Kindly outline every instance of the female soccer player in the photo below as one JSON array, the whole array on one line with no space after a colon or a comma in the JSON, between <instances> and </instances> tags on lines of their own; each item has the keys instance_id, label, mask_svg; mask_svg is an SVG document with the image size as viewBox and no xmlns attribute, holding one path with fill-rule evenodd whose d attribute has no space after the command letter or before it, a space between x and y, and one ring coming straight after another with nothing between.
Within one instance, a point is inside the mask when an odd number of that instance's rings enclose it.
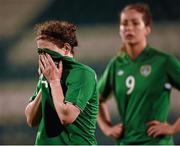
<instances>
[{"instance_id":1,"label":"female soccer player","mask_svg":"<svg viewBox=\"0 0 180 146\"><path fill-rule=\"evenodd\" d=\"M38 125L38 130L36 140L36 145L46 145L50 144L63 145L95 145L96 143L95 136L96 118L98 111L98 100L96 83L96 76L94 71L89 67L78 62L73 58L74 52L73 50L78 44L75 33L76 29L75 25L67 22L57 21L51 21L38 25L36 28L37 36L36 40L38 49L39 57L39 65L41 73L37 87L34 95L30 99L30 101L25 110L25 113L27 120L28 125L32 127Z\"/></svg>"},{"instance_id":2,"label":"female soccer player","mask_svg":"<svg viewBox=\"0 0 180 146\"><path fill-rule=\"evenodd\" d=\"M123 44L121 52L111 60L99 82L100 102L98 121L99 126L106 135L111 137L117 139L118 144L137 144L135 145L144 144L161 144L165 145L169 144L173 144L172 135L180 131L180 117L173 125L167 124L167 119L170 101L169 97L172 86L180 90L180 62L175 57L158 51L149 45L147 41L147 37L151 31L151 16L147 5L138 3L127 5L120 14L120 24L119 29ZM116 100L119 112L122 120L122 124L112 125L111 124L107 107L106 102L111 92L115 95Z\"/></svg>"}]
</instances>

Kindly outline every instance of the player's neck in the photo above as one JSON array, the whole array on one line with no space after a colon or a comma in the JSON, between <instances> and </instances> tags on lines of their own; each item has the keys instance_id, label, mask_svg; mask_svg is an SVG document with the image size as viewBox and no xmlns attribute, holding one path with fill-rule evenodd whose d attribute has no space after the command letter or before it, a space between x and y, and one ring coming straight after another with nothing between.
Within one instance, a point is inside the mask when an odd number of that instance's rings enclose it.
<instances>
[{"instance_id":1,"label":"player's neck","mask_svg":"<svg viewBox=\"0 0 180 146\"><path fill-rule=\"evenodd\" d=\"M75 57L73 55L73 54L66 54L68 55L63 55L71 58Z\"/></svg>"},{"instance_id":2,"label":"player's neck","mask_svg":"<svg viewBox=\"0 0 180 146\"><path fill-rule=\"evenodd\" d=\"M125 45L125 48L128 55L132 60L134 60L140 56L140 55L143 51L147 45L147 43L145 42L141 43L133 44L129 44Z\"/></svg>"}]
</instances>

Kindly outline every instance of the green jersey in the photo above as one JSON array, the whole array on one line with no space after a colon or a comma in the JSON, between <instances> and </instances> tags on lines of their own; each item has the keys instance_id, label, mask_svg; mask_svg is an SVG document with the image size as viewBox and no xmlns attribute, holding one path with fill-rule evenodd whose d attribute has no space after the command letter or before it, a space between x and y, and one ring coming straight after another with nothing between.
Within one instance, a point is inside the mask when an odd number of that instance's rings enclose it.
<instances>
[{"instance_id":1,"label":"green jersey","mask_svg":"<svg viewBox=\"0 0 180 146\"><path fill-rule=\"evenodd\" d=\"M170 102L170 95L171 87L173 86L178 89L180 89L180 62L176 58L166 54L158 51L148 46L140 55L135 61L131 60L129 56L124 52L112 59L108 65L98 85L99 91L104 100L108 97L111 92L115 95L115 97L120 115L124 126L124 131L122 137L118 141L119 144L173 144L172 137L170 136L161 136L157 138L149 137L147 133L148 126L147 123L153 120L157 120L161 122L167 122L168 113Z\"/></svg>"},{"instance_id":2,"label":"green jersey","mask_svg":"<svg viewBox=\"0 0 180 146\"><path fill-rule=\"evenodd\" d=\"M95 135L96 123L96 119L98 111L98 106L97 85L96 76L94 71L89 67L82 64L69 57L63 57L59 54L51 51L47 49L43 49L46 53L50 54L53 60L61 59L63 63L63 71L61 81L61 85L63 89L64 97L64 103L70 103L78 107L81 111L79 115L73 123L66 125L62 125L54 107L53 100L51 95L51 91L50 87L48 83L43 75L40 76L38 84L34 96L31 97L30 102L36 97L39 90L42 89L42 118L40 122L36 139L36 145L46 145L50 144L63 145L77 145L75 144L84 145L95 145L96 143Z\"/></svg>"}]
</instances>

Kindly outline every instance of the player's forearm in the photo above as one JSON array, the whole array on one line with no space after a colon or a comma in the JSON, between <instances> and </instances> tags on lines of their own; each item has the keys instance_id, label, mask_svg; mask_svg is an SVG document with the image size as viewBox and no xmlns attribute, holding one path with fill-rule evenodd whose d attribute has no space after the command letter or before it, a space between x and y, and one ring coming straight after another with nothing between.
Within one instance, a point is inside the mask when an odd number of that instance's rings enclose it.
<instances>
[{"instance_id":1,"label":"player's forearm","mask_svg":"<svg viewBox=\"0 0 180 146\"><path fill-rule=\"evenodd\" d=\"M174 130L174 134L178 133L179 131L180 133L180 119L179 117L173 125Z\"/></svg>"},{"instance_id":2,"label":"player's forearm","mask_svg":"<svg viewBox=\"0 0 180 146\"><path fill-rule=\"evenodd\" d=\"M99 107L98 120L98 124L101 130L105 133L107 130L108 132L108 130L111 126L110 122L110 118L106 103L100 102Z\"/></svg>"},{"instance_id":3,"label":"player's forearm","mask_svg":"<svg viewBox=\"0 0 180 146\"><path fill-rule=\"evenodd\" d=\"M62 124L66 124L71 123L73 117L72 116L71 117L72 113L68 107L64 102L64 96L63 91L61 85L59 81L55 81L57 82L51 82L50 84L52 96L54 105L57 113Z\"/></svg>"},{"instance_id":4,"label":"player's forearm","mask_svg":"<svg viewBox=\"0 0 180 146\"><path fill-rule=\"evenodd\" d=\"M41 117L41 104L42 96L41 89L38 94L34 100L28 104L25 110L25 114L27 119L27 124L31 127L37 126L39 124Z\"/></svg>"}]
</instances>

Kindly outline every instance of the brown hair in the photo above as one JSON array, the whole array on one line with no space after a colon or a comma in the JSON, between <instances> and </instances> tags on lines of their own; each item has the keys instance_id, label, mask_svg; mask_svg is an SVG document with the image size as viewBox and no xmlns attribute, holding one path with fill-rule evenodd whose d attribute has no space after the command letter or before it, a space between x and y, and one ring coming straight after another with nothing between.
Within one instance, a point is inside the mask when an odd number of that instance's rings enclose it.
<instances>
[{"instance_id":1,"label":"brown hair","mask_svg":"<svg viewBox=\"0 0 180 146\"><path fill-rule=\"evenodd\" d=\"M135 4L130 4L124 7L120 13L121 16L121 12L122 13L128 10L135 10L143 15L143 20L146 26L151 26L152 22L152 18L149 7L147 4L143 3L133 3Z\"/></svg>"},{"instance_id":2,"label":"brown hair","mask_svg":"<svg viewBox=\"0 0 180 146\"><path fill-rule=\"evenodd\" d=\"M77 27L73 24L65 21L48 21L43 23L35 25L35 31L37 36L36 40L43 39L43 40L47 40L55 44L59 47L62 48L64 45L64 43L67 43L72 47L71 52L73 55L74 53L74 47L78 46L78 42L77 39L76 34L75 32Z\"/></svg>"}]
</instances>

